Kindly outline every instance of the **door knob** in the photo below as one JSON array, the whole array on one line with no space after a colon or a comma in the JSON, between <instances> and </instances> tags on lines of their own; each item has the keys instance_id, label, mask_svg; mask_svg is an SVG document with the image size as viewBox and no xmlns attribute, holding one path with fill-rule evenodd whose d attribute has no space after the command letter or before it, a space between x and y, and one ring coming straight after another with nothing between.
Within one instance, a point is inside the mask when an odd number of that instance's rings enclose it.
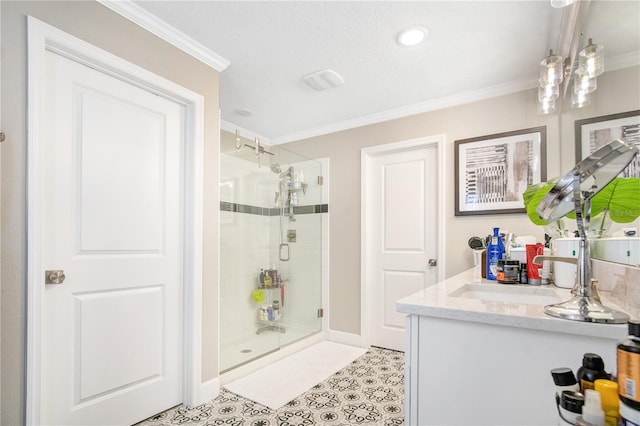
<instances>
[{"instance_id":1,"label":"door knob","mask_svg":"<svg viewBox=\"0 0 640 426\"><path fill-rule=\"evenodd\" d=\"M429 267L433 267L437 266L437 259L428 259L428 265Z\"/></svg>"},{"instance_id":2,"label":"door knob","mask_svg":"<svg viewBox=\"0 0 640 426\"><path fill-rule=\"evenodd\" d=\"M45 284L62 284L64 281L66 277L63 270L48 270L46 271L45 272Z\"/></svg>"}]
</instances>

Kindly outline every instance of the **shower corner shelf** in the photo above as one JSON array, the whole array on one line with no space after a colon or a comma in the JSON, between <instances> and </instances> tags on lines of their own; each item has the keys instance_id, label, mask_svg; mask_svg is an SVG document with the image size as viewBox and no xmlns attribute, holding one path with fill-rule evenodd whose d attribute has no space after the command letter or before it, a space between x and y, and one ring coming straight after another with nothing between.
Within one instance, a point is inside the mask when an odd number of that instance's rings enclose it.
<instances>
[{"instance_id":1,"label":"shower corner shelf","mask_svg":"<svg viewBox=\"0 0 640 426\"><path fill-rule=\"evenodd\" d=\"M258 318L257 321L261 326L256 330L256 334L260 335L262 333L268 331L272 331L285 334L287 329L279 324L284 314L283 309L284 309L283 298L281 291L284 287L282 284L274 284L267 286L260 284L256 287L268 293L267 302L276 304L280 305L278 309L279 313L274 315L274 319L271 320ZM262 305L258 310L263 309ZM271 304L266 305L271 308ZM283 280L281 281L285 282L288 280ZM266 315L265 311L264 315Z\"/></svg>"}]
</instances>

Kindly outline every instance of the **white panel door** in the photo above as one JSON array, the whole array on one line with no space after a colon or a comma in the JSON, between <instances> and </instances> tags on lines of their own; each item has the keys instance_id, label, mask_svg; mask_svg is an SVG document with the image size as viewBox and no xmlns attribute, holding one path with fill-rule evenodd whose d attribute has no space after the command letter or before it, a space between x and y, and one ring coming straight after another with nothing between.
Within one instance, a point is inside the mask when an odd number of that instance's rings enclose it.
<instances>
[{"instance_id":1,"label":"white panel door","mask_svg":"<svg viewBox=\"0 0 640 426\"><path fill-rule=\"evenodd\" d=\"M372 197L370 214L372 235L368 236L371 242L372 260L370 279L369 315L370 341L372 345L403 351L405 344L405 315L397 312L395 308L396 301L437 282L437 266L429 266L429 259L436 259L438 237L437 222L437 144L426 147L382 154L373 157L372 171L369 176L372 180L370 193Z\"/></svg>"},{"instance_id":2,"label":"white panel door","mask_svg":"<svg viewBox=\"0 0 640 426\"><path fill-rule=\"evenodd\" d=\"M45 57L42 135L46 135L43 151L43 203L46 219L41 239L44 270L64 270L65 280L59 284L46 284L42 302L42 355L41 420L43 424L132 424L182 402L182 311L183 267L182 260L184 107L155 94L47 50ZM47 273L42 270L43 283Z\"/></svg>"}]
</instances>

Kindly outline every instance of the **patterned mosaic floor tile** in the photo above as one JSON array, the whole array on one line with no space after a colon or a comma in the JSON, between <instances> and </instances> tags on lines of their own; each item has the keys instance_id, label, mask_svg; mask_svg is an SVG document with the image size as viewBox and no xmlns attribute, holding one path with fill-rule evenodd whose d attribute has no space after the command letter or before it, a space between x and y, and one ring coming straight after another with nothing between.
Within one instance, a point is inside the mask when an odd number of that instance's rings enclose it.
<instances>
[{"instance_id":1,"label":"patterned mosaic floor tile","mask_svg":"<svg viewBox=\"0 0 640 426\"><path fill-rule=\"evenodd\" d=\"M376 347L372 347L366 353L349 365L277 410L273 410L222 389L217 398L210 402L196 407L179 406L159 414L138 424L138 426L167 426L178 425L201 426L304 426L319 425L338 426L359 425L398 426L403 424L404 384L404 353Z\"/></svg>"}]
</instances>

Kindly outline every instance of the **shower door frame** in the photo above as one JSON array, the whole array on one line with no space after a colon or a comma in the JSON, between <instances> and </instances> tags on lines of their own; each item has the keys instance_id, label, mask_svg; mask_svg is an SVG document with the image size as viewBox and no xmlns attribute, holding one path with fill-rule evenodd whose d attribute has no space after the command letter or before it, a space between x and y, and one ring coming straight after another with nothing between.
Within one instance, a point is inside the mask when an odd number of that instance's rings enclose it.
<instances>
[{"instance_id":1,"label":"shower door frame","mask_svg":"<svg viewBox=\"0 0 640 426\"><path fill-rule=\"evenodd\" d=\"M320 244L321 252L320 267L321 279L319 283L320 289L319 308L323 308L323 316L318 319L320 326L318 330L310 332L309 334L283 346L281 342L278 343L278 349L271 352L267 352L245 362L241 362L233 366L226 366L218 365L220 386L266 365L300 350L312 344L326 339L329 325L329 311L328 307L329 291L329 212L316 213L312 215L320 215L319 221L321 239ZM294 152L288 151L297 156L301 157L301 161L309 161L317 163L318 170L323 178L323 182L320 186L320 199L313 200L310 204L329 204L329 158L308 158ZM219 321L219 329L218 352L221 353L223 345L222 332L222 321ZM315 174L307 177L307 182L315 181ZM223 156L232 153L221 153L220 161L224 160ZM277 220L282 220L283 208ZM222 272L222 260L220 260L220 272ZM222 289L222 277L219 285ZM219 363L223 357L219 356ZM261 165L266 168L266 163ZM222 255L221 249L218 255ZM222 164L219 169L222 171ZM265 148L274 148L265 146Z\"/></svg>"}]
</instances>

